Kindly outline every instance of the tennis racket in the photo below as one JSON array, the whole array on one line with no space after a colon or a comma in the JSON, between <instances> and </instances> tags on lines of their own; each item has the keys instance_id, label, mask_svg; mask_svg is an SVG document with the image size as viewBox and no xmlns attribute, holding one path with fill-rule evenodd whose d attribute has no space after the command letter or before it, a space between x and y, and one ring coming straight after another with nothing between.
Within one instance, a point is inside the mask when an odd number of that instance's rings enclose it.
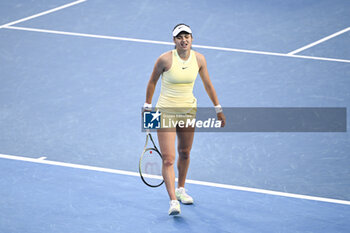
<instances>
[{"instance_id":1,"label":"tennis racket","mask_svg":"<svg viewBox=\"0 0 350 233\"><path fill-rule=\"evenodd\" d=\"M146 140L143 152L140 158L139 165L139 170L140 176L143 182L147 185L151 187L157 187L161 186L164 182L162 175L162 156L155 144L151 134L149 131L146 131ZM149 138L152 143L154 147L147 147L147 145L149 140Z\"/></svg>"}]
</instances>

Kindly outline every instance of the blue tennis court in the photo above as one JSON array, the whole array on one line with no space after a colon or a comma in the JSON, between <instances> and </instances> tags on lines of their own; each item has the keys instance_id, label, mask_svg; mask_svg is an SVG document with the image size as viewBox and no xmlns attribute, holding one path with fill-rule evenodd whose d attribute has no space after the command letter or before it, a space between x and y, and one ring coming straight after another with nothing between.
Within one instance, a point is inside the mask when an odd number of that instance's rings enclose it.
<instances>
[{"instance_id":1,"label":"blue tennis court","mask_svg":"<svg viewBox=\"0 0 350 233\"><path fill-rule=\"evenodd\" d=\"M0 1L0 228L0 232L172 232L179 230L186 232L348 232L350 228L350 138L348 132L310 133L196 133L192 150L187 188L196 201L193 206L182 206L182 214L176 218L167 216L168 197L164 186L153 190L144 185L138 175L138 162L146 136L141 132L140 117L147 83L155 61L159 55L173 48L171 30L178 23L184 22L192 27L194 49L205 55L210 75L221 103L225 107L349 107L350 71L350 2L345 0L298 1L197 1L184 2L160 1L59 0L51 1L40 0L28 1ZM198 77L193 91L201 107L213 106ZM160 91L160 81L156 90L154 102Z\"/></svg>"}]
</instances>

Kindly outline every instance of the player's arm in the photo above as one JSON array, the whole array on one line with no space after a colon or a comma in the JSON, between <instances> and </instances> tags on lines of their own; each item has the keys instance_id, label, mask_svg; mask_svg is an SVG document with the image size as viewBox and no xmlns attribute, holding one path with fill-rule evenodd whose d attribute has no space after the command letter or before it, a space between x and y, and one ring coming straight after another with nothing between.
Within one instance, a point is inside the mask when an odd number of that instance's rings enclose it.
<instances>
[{"instance_id":1,"label":"player's arm","mask_svg":"<svg viewBox=\"0 0 350 233\"><path fill-rule=\"evenodd\" d=\"M206 91L209 97L215 106L219 106L220 105L218 99L215 89L210 79L209 74L207 67L207 63L205 57L201 54L196 52L197 59L199 67L199 73L203 83ZM217 113L218 119L222 121L222 127L224 127L226 120L222 110L220 110L222 111Z\"/></svg>"},{"instance_id":2,"label":"player's arm","mask_svg":"<svg viewBox=\"0 0 350 233\"><path fill-rule=\"evenodd\" d=\"M165 65L165 60L164 55L161 55L157 60L154 66L153 71L149 80L146 91L146 99L145 103L150 104L152 103L152 100L156 85L159 79L161 74L163 73Z\"/></svg>"}]
</instances>

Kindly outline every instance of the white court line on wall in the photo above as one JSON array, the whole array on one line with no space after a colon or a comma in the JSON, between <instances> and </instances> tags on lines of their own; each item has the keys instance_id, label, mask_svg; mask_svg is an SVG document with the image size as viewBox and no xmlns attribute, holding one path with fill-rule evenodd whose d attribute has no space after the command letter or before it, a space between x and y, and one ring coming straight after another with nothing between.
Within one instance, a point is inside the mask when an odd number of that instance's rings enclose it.
<instances>
[{"instance_id":1,"label":"white court line on wall","mask_svg":"<svg viewBox=\"0 0 350 233\"><path fill-rule=\"evenodd\" d=\"M236 190L250 192L258 193L277 196L309 200L316 201L331 203L346 205L350 205L350 201L341 200L328 198L319 197L304 195L289 193L268 190L237 186L210 182L191 180L186 180L187 183L195 184L205 186ZM139 176L139 173L135 172L105 168L83 165L61 162L46 160L41 160L33 158L9 155L0 154L0 158L5 159L23 161L34 163L45 164L72 168L110 173L123 175L134 176Z\"/></svg>"},{"instance_id":2,"label":"white court line on wall","mask_svg":"<svg viewBox=\"0 0 350 233\"><path fill-rule=\"evenodd\" d=\"M70 7L75 5L87 1L85 0L80 0L70 3L54 8L53 9L42 12L28 17L14 21L0 26L0 29L6 27L19 23L35 18L48 14L53 12L58 11L62 9Z\"/></svg>"},{"instance_id":3,"label":"white court line on wall","mask_svg":"<svg viewBox=\"0 0 350 233\"><path fill-rule=\"evenodd\" d=\"M44 29L32 28L12 26L7 26L3 28L18 30L37 32L55 34L74 36L94 38L103 39L117 40L126 41L155 44L170 45L174 45L173 42L168 42L151 40L139 39L123 37L110 36L98 35L83 33L70 32ZM350 63L350 60L330 58L298 55L294 55L279 53L259 51L241 49L229 48L209 46L199 45L193 45L194 48L199 48L216 50L234 52L246 53L255 54L266 55L286 57L306 59L339 62L346 63Z\"/></svg>"},{"instance_id":4,"label":"white court line on wall","mask_svg":"<svg viewBox=\"0 0 350 233\"><path fill-rule=\"evenodd\" d=\"M289 55L293 55L305 50L319 44L328 40L335 37L340 35L348 31L350 31L350 27L349 27L347 28L346 28L333 34L323 38L315 42L309 44L300 48L295 50L288 53Z\"/></svg>"}]
</instances>

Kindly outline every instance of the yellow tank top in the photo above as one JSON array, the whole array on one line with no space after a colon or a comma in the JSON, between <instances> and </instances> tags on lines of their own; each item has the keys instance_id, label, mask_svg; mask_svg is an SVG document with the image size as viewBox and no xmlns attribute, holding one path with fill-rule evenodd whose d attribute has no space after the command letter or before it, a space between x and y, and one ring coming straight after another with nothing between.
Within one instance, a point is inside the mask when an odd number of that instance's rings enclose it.
<instances>
[{"instance_id":1,"label":"yellow tank top","mask_svg":"<svg viewBox=\"0 0 350 233\"><path fill-rule=\"evenodd\" d=\"M179 56L176 49L172 51L172 64L170 69L162 74L161 89L160 95L156 107L159 108L173 108L171 107L180 108L196 108L197 101L193 94L193 88L195 80L198 74L199 68L197 61L195 52L191 49L188 60L182 60Z\"/></svg>"}]
</instances>

